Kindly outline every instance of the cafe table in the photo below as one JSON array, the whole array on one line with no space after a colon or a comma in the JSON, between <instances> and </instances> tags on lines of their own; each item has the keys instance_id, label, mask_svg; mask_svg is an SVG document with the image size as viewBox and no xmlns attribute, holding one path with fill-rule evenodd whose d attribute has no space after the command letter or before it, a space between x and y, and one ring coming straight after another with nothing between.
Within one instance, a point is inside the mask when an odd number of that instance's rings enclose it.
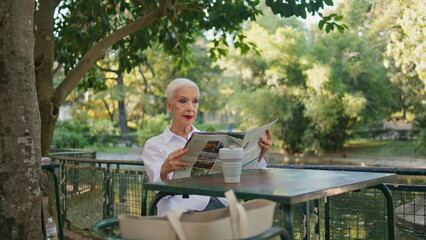
<instances>
[{"instance_id":1,"label":"cafe table","mask_svg":"<svg viewBox=\"0 0 426 240\"><path fill-rule=\"evenodd\" d=\"M300 203L306 203L310 201L358 190L366 188L376 188L382 191L385 197L387 206L388 236L389 240L395 239L394 205L394 201L391 193L384 183L388 182L395 178L397 174L389 173L355 172L347 171L339 171L296 169L271 169L263 169L243 170L241 176L241 181L238 183L225 183L224 178L222 174L216 174L178 179L156 182L150 182L144 183L144 190L159 191L151 202L149 215L153 215L159 200L166 196L180 194L187 195L191 194L204 195L216 197L223 197L226 191L233 189L237 198L243 200L259 199L260 198L274 201L282 205L285 211L284 224L291 235L293 234L291 206ZM146 209L147 205L144 201L142 208Z\"/></svg>"}]
</instances>

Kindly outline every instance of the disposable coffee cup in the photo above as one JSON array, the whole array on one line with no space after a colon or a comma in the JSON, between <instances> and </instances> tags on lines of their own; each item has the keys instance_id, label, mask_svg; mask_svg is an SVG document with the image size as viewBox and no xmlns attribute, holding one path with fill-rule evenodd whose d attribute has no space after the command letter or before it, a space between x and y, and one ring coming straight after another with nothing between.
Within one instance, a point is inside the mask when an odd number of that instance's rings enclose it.
<instances>
[{"instance_id":1,"label":"disposable coffee cup","mask_svg":"<svg viewBox=\"0 0 426 240\"><path fill-rule=\"evenodd\" d=\"M236 147L232 145L228 147L230 148L221 148L219 151L219 158L221 162L222 169L224 177L224 182L227 183L239 183L240 181L241 172L242 168L242 161L243 155L244 153L242 148L236 148Z\"/></svg>"}]
</instances>

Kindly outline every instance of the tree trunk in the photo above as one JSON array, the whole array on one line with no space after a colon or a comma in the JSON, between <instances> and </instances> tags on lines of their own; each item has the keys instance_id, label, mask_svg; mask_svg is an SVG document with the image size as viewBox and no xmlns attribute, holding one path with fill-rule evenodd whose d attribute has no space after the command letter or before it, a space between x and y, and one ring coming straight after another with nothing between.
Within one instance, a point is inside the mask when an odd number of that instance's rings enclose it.
<instances>
[{"instance_id":1,"label":"tree trunk","mask_svg":"<svg viewBox=\"0 0 426 240\"><path fill-rule=\"evenodd\" d=\"M37 102L34 78L34 57L33 53L34 45L33 24L34 0L0 0L0 113L0 220L0 235L2 239L42 239L41 224L41 193L39 181L41 172L40 161L40 120Z\"/></svg>"},{"instance_id":2,"label":"tree trunk","mask_svg":"<svg viewBox=\"0 0 426 240\"><path fill-rule=\"evenodd\" d=\"M42 134L41 143L42 156L47 156L50 150L50 147L56 122L59 115L59 104L52 101L54 92L53 81L54 44L53 27L54 22L53 15L58 1L50 0L40 0L37 12L36 11L34 19L35 39L35 46L34 50L35 60L35 72L37 95L39 106L40 115L42 120L41 125L41 130Z\"/></svg>"},{"instance_id":3,"label":"tree trunk","mask_svg":"<svg viewBox=\"0 0 426 240\"><path fill-rule=\"evenodd\" d=\"M122 92L122 98L118 101L119 117L119 123L123 140L126 141L129 133L130 132L127 124L127 120L125 106L125 93L123 88L124 86L123 78L124 76L124 72L123 72L120 67L120 72L117 78L116 79L118 85L119 85Z\"/></svg>"}]
</instances>

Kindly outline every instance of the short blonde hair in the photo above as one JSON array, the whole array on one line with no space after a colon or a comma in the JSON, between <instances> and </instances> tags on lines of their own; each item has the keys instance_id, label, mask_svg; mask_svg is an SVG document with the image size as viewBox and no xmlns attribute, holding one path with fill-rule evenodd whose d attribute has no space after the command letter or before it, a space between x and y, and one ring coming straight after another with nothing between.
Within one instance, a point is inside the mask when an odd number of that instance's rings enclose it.
<instances>
[{"instance_id":1,"label":"short blonde hair","mask_svg":"<svg viewBox=\"0 0 426 240\"><path fill-rule=\"evenodd\" d=\"M166 92L167 100L171 101L174 97L176 92L179 88L184 86L193 87L197 89L198 94L200 94L199 88L198 88L197 84L190 80L185 78L177 78L170 82L168 86L167 87Z\"/></svg>"}]
</instances>

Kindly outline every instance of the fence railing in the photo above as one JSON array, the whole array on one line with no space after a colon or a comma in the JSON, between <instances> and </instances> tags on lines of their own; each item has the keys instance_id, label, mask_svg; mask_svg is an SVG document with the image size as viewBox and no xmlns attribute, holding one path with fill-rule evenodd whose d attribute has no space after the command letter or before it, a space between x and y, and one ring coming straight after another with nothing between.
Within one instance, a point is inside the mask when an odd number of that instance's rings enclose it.
<instances>
[{"instance_id":1,"label":"fence railing","mask_svg":"<svg viewBox=\"0 0 426 240\"><path fill-rule=\"evenodd\" d=\"M139 215L143 214L142 201L149 201L154 193L143 191L143 182L147 179L143 165L140 161L104 160L92 159L97 154L75 151L70 153L70 158L63 150L60 154L55 153L51 155L53 160L61 165L60 173L61 185L61 205L62 213L66 223L82 229L88 229L95 223L101 220L117 216L123 213L127 213ZM295 239L303 239L303 230L307 220L313 226L308 235L322 239L387 239L386 206L383 194L375 189L366 189L360 191L348 193L316 201L312 204L302 204L294 206L293 215L295 222ZM272 168L297 168L348 171L362 171L394 173L398 174L398 182L387 184L395 199L395 209L397 224L397 239L420 240L426 237L426 169L340 166L298 165L268 165ZM284 217L278 205L273 225L281 225ZM307 210L312 213L310 219L303 219ZM315 219L317 215L321 221L315 227Z\"/></svg>"},{"instance_id":2,"label":"fence railing","mask_svg":"<svg viewBox=\"0 0 426 240\"><path fill-rule=\"evenodd\" d=\"M66 223L82 229L88 229L95 223L101 220L116 216L122 213L128 213L142 215L142 201L146 194L143 190L142 187L146 177L144 168L142 162L138 161L108 160L99 160L88 158L65 157L65 152L61 152L61 155L50 155L53 162L60 164L60 182L61 210ZM77 153L73 152L69 155L74 155Z\"/></svg>"},{"instance_id":3,"label":"fence railing","mask_svg":"<svg viewBox=\"0 0 426 240\"><path fill-rule=\"evenodd\" d=\"M360 191L352 192L324 199L319 205L323 210L320 214L324 220L323 223L326 227L323 235L323 239L387 239L386 236L386 208L385 199L381 191L374 189L365 189ZM323 170L396 173L398 177L395 183L387 183L386 185L392 193L395 203L395 215L397 227L396 239L415 240L426 239L426 168L409 168L375 167L341 166L311 165L270 165L267 167L276 168L313 169Z\"/></svg>"}]
</instances>

